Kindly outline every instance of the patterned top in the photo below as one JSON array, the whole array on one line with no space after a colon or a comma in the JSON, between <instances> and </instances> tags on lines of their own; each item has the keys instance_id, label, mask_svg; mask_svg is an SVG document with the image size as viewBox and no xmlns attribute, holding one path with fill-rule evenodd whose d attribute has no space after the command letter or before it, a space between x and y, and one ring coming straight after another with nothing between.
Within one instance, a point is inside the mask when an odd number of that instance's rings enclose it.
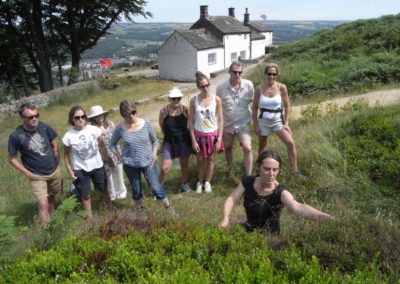
<instances>
[{"instance_id":1,"label":"patterned top","mask_svg":"<svg viewBox=\"0 0 400 284\"><path fill-rule=\"evenodd\" d=\"M153 127L149 121L145 120L144 124L142 128L136 131L128 131L123 128L121 124L118 124L115 128L111 141L109 148L114 150L116 147L119 140L122 139L123 143L122 155L123 163L132 167L139 168L144 168L150 165L153 161L153 147L159 147L159 143Z\"/></svg>"},{"instance_id":2,"label":"patterned top","mask_svg":"<svg viewBox=\"0 0 400 284\"><path fill-rule=\"evenodd\" d=\"M49 175L55 171L59 164L54 154L51 144L56 138L57 134L51 127L44 123L40 122L34 131L27 131L22 125L16 128L16 130L9 136L8 147L8 152L9 156L16 156L19 150L21 156L21 160L23 164L28 170L37 175Z\"/></svg>"},{"instance_id":3,"label":"patterned top","mask_svg":"<svg viewBox=\"0 0 400 284\"><path fill-rule=\"evenodd\" d=\"M114 123L110 121L108 121L108 126L107 131L102 133L105 143L107 147L107 154L109 161L108 161L110 166L112 167L116 167L119 163L119 162L116 156L112 150L110 149L110 145L112 137L115 127ZM116 151L118 151L121 155L121 149L119 145L116 146Z\"/></svg>"},{"instance_id":4,"label":"patterned top","mask_svg":"<svg viewBox=\"0 0 400 284\"><path fill-rule=\"evenodd\" d=\"M195 98L194 114L195 118L194 129L199 132L204 133L210 133L214 132L218 129L218 125L216 115L216 109L217 107L215 95L213 95L212 101L210 105L206 107L203 107L199 104L198 99L199 95L198 94Z\"/></svg>"}]
</instances>

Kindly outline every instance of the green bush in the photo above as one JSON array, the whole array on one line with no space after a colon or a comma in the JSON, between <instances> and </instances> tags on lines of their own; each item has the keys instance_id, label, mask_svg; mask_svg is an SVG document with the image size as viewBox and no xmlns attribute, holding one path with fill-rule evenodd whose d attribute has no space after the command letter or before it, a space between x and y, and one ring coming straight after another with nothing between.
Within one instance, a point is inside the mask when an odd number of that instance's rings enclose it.
<instances>
[{"instance_id":1,"label":"green bush","mask_svg":"<svg viewBox=\"0 0 400 284\"><path fill-rule=\"evenodd\" d=\"M248 233L238 227L227 230L196 225L175 224L169 223L146 228L141 232L133 231L124 238L117 237L107 240L92 235L85 237L68 239L46 252L33 253L10 269L3 275L5 282L32 283L51 283L92 282L111 283L115 282L136 283L237 283L279 283L284 282L299 283L319 283L323 282L336 283L368 283L386 281L375 266L365 266L354 274L344 274L324 268L316 256L307 261L295 247L287 249L283 255L281 264L275 265L272 261L274 252L269 249L267 238L260 233Z\"/></svg>"}]
</instances>

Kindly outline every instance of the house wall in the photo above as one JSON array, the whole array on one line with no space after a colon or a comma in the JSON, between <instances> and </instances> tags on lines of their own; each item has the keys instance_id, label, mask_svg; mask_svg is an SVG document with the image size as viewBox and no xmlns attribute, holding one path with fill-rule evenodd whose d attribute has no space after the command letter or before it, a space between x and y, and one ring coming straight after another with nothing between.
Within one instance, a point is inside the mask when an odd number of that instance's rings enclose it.
<instances>
[{"instance_id":1,"label":"house wall","mask_svg":"<svg viewBox=\"0 0 400 284\"><path fill-rule=\"evenodd\" d=\"M168 80L185 81L195 81L195 73L197 70L197 50L188 42L183 37L174 32L164 44L158 51L159 75L160 79Z\"/></svg>"},{"instance_id":2,"label":"house wall","mask_svg":"<svg viewBox=\"0 0 400 284\"><path fill-rule=\"evenodd\" d=\"M231 59L231 54L235 52L237 53L237 57L234 60L237 60L240 55L241 50L242 51L246 51L246 55L244 59L249 59L250 53L250 34L242 34L238 35L225 35L223 38L225 49L225 55L224 68L228 68L233 60Z\"/></svg>"},{"instance_id":3,"label":"house wall","mask_svg":"<svg viewBox=\"0 0 400 284\"><path fill-rule=\"evenodd\" d=\"M213 48L215 49L210 49L199 51L197 54L198 70L205 74L206 76L210 78L210 73L220 71L224 69L224 49L222 48ZM216 60L215 64L209 64L208 55L214 53L215 53L216 57L215 56Z\"/></svg>"},{"instance_id":4,"label":"house wall","mask_svg":"<svg viewBox=\"0 0 400 284\"><path fill-rule=\"evenodd\" d=\"M263 33L262 33L265 37L266 38L265 41L266 44L264 45L268 46L272 45L273 39L273 32L265 32Z\"/></svg>"},{"instance_id":5,"label":"house wall","mask_svg":"<svg viewBox=\"0 0 400 284\"><path fill-rule=\"evenodd\" d=\"M254 59L262 56L266 54L265 53L266 40L262 39L264 40L254 40L253 39L251 48L252 52L251 55L251 59Z\"/></svg>"}]
</instances>

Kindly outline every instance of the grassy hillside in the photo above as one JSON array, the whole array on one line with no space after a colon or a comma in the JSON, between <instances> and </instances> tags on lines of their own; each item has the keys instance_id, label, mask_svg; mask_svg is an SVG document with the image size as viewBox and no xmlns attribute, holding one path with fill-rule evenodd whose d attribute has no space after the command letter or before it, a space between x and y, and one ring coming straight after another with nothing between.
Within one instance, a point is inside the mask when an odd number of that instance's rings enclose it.
<instances>
[{"instance_id":1,"label":"grassy hillside","mask_svg":"<svg viewBox=\"0 0 400 284\"><path fill-rule=\"evenodd\" d=\"M277 62L282 67L280 80L287 84L290 94L295 98L308 98L317 96L322 98L352 91L361 91L392 83L398 83L400 79L400 14L369 20L360 20L340 25L331 30L324 30L302 40L279 47L267 60ZM259 69L252 77L253 82L259 82L262 78L262 73Z\"/></svg>"},{"instance_id":2,"label":"grassy hillside","mask_svg":"<svg viewBox=\"0 0 400 284\"><path fill-rule=\"evenodd\" d=\"M361 103L354 101L340 108L334 106L324 115L317 105L304 109L302 119L290 122L297 148L300 169L309 179L302 181L291 176L285 146L274 135L268 139L269 147L276 149L283 156L283 168L278 181L285 184L297 199L336 216L335 222L315 222L301 219L284 210L281 219L282 232L278 237L272 237L259 233L246 234L237 224L245 220L245 214L242 205L234 207L231 217L232 228L221 230L217 227L225 199L239 182L243 173L242 154L237 143L234 150L234 175L227 175L224 156L217 155L212 194L178 193L180 181L178 169L172 170L165 185L172 206L172 210L166 210L156 202L145 187L145 211L138 211L128 192L128 199L116 202L117 211L113 213L103 211L98 196L94 194L93 203L95 219L91 225L86 222L75 199L68 197L69 180L62 162L65 191L57 200L58 209L49 227L44 230L38 226L36 202L32 197L27 179L7 164L7 139L10 132L20 123L16 117L0 121L0 181L0 283L201 283L397 283L400 278L400 241L399 178L400 142L399 137L400 117L399 106L368 108ZM139 114L144 117L150 115L147 111L161 108L164 103L155 101L154 97L165 93L172 85L164 81L146 81L133 78L117 79L110 75L108 82L119 80L120 85L117 89L86 93L72 99L64 98L54 105L40 110L42 120L50 123L59 134L59 140L68 129L67 114L70 106L77 103L88 109L91 105L100 104L106 109L117 106L121 99L151 99L151 104L138 106ZM303 71L305 66L316 68L323 64L312 64L307 55L283 53L296 45L291 45L278 50L283 70L280 81L290 82L290 70ZM196 181L196 165L194 156L190 162L190 182L193 187ZM359 55L365 59L365 45L351 49L350 59ZM354 26L380 26L378 20L354 22ZM315 51L312 55L336 62L339 58L330 59ZM111 121L117 122L121 120L118 113L110 114ZM382 22L398 20L398 16L380 18ZM399 47L393 47L393 52L387 53L394 57ZM257 139L253 135L253 149L257 149ZM348 24L337 27L348 31ZM343 67L345 60L335 68ZM263 75L253 74L253 79ZM290 84L289 92L295 87ZM307 72L316 72L311 68Z\"/></svg>"}]
</instances>

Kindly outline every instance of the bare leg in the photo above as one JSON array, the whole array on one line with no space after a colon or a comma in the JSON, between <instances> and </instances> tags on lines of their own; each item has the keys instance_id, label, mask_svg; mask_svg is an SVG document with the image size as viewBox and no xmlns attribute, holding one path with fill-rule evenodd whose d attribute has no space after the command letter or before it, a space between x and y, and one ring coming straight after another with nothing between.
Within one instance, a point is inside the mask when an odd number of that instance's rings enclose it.
<instances>
[{"instance_id":1,"label":"bare leg","mask_svg":"<svg viewBox=\"0 0 400 284\"><path fill-rule=\"evenodd\" d=\"M242 145L242 147L244 155L244 163L246 174L247 175L251 175L252 171L253 159L253 157L251 145L252 144L248 145L244 144L246 145Z\"/></svg>"},{"instance_id":2,"label":"bare leg","mask_svg":"<svg viewBox=\"0 0 400 284\"><path fill-rule=\"evenodd\" d=\"M170 159L166 160L163 160L163 161L160 173L159 174L159 181L162 186L165 183L166 177L168 173L171 169L172 165L172 160Z\"/></svg>"},{"instance_id":3,"label":"bare leg","mask_svg":"<svg viewBox=\"0 0 400 284\"><path fill-rule=\"evenodd\" d=\"M46 227L49 222L51 217L49 213L49 207L48 198L46 197L41 197L38 201L39 213L39 217L43 227Z\"/></svg>"},{"instance_id":4,"label":"bare leg","mask_svg":"<svg viewBox=\"0 0 400 284\"><path fill-rule=\"evenodd\" d=\"M267 145L267 140L268 136L261 136L260 134L259 139L259 147L258 151L259 155L262 151L264 151Z\"/></svg>"},{"instance_id":5,"label":"bare leg","mask_svg":"<svg viewBox=\"0 0 400 284\"><path fill-rule=\"evenodd\" d=\"M291 166L292 172L295 173L298 171L297 162L297 153L294 141L291 135L287 130L284 129L276 133L281 140L286 146L289 159Z\"/></svg>"},{"instance_id":6,"label":"bare leg","mask_svg":"<svg viewBox=\"0 0 400 284\"><path fill-rule=\"evenodd\" d=\"M93 220L92 210L91 205L91 200L90 195L86 195L88 196L81 197L81 202L84 209L86 210L87 214L87 220L89 221Z\"/></svg>"},{"instance_id":7,"label":"bare leg","mask_svg":"<svg viewBox=\"0 0 400 284\"><path fill-rule=\"evenodd\" d=\"M205 164L205 160L201 153L197 153L196 155L197 161L198 181L202 183L204 182Z\"/></svg>"},{"instance_id":8,"label":"bare leg","mask_svg":"<svg viewBox=\"0 0 400 284\"><path fill-rule=\"evenodd\" d=\"M47 197L48 203L48 210L50 218L54 215L55 209L55 197L54 195L50 195Z\"/></svg>"},{"instance_id":9,"label":"bare leg","mask_svg":"<svg viewBox=\"0 0 400 284\"><path fill-rule=\"evenodd\" d=\"M223 139L225 156L228 168L228 171L231 171L233 168L233 142L234 136L233 134L225 133L224 131L223 135Z\"/></svg>"},{"instance_id":10,"label":"bare leg","mask_svg":"<svg viewBox=\"0 0 400 284\"><path fill-rule=\"evenodd\" d=\"M206 170L205 181L209 182L210 184L213 175L214 167L214 155L216 154L213 154L209 156L206 161L207 166Z\"/></svg>"},{"instance_id":11,"label":"bare leg","mask_svg":"<svg viewBox=\"0 0 400 284\"><path fill-rule=\"evenodd\" d=\"M180 158L180 163L182 179L182 183L184 183L188 181L189 175L189 168L188 170L189 162L189 157L185 157L187 158Z\"/></svg>"}]
</instances>

